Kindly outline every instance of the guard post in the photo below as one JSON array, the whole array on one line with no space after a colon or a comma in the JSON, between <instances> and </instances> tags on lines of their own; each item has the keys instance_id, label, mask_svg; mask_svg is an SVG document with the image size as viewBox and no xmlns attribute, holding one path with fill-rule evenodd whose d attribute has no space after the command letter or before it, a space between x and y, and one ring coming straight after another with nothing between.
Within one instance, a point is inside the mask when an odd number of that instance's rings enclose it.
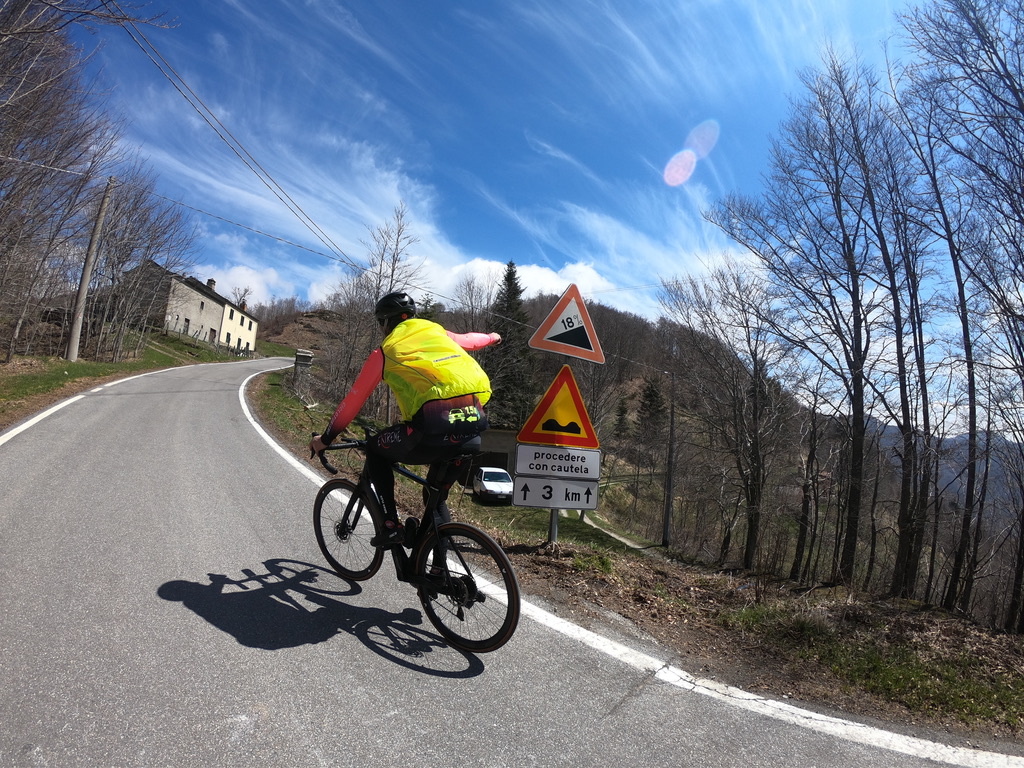
<instances>
[{"instance_id":1,"label":"guard post","mask_svg":"<svg viewBox=\"0 0 1024 768\"><path fill-rule=\"evenodd\" d=\"M308 384L313 357L313 353L308 350L300 349L296 351L293 369L292 384L294 390L305 392L308 388Z\"/></svg>"}]
</instances>

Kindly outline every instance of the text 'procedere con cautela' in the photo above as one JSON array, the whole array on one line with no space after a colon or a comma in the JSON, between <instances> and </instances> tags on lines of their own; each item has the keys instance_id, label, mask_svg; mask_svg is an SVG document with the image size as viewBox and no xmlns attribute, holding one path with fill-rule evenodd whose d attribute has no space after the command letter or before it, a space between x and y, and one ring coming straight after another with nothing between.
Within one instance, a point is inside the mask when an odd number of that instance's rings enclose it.
<instances>
[{"instance_id":1,"label":"text 'procedere con cautela'","mask_svg":"<svg viewBox=\"0 0 1024 768\"><path fill-rule=\"evenodd\" d=\"M590 468L585 462L585 458L579 454L539 450L534 452L528 466L530 471L586 475L592 474Z\"/></svg>"}]
</instances>

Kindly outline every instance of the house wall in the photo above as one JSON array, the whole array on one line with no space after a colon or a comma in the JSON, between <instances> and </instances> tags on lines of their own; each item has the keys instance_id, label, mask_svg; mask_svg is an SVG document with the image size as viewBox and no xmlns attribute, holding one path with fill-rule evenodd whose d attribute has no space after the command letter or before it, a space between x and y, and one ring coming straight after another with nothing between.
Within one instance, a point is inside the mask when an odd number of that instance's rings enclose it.
<instances>
[{"instance_id":1,"label":"house wall","mask_svg":"<svg viewBox=\"0 0 1024 768\"><path fill-rule=\"evenodd\" d=\"M236 351L254 352L258 325L252 317L222 298L213 299L210 294L217 296L211 289L209 294L199 292L180 279L176 278L171 281L164 327L170 332L186 334L195 339L224 346Z\"/></svg>"},{"instance_id":2,"label":"house wall","mask_svg":"<svg viewBox=\"0 0 1024 768\"><path fill-rule=\"evenodd\" d=\"M235 351L254 351L258 325L256 321L239 309L230 304L222 307L220 342Z\"/></svg>"},{"instance_id":3,"label":"house wall","mask_svg":"<svg viewBox=\"0 0 1024 768\"><path fill-rule=\"evenodd\" d=\"M214 342L219 341L220 323L223 314L223 307L203 295L196 292L175 278L171 281L166 316L166 328L172 332L186 334L201 341ZM214 334L211 340L211 330Z\"/></svg>"}]
</instances>

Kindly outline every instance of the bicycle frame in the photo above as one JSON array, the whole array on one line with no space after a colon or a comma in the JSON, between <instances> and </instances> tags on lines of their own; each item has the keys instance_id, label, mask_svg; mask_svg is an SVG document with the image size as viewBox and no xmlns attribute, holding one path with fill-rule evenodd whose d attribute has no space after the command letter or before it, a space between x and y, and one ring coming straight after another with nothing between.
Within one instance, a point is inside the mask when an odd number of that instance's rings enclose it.
<instances>
[{"instance_id":1,"label":"bicycle frame","mask_svg":"<svg viewBox=\"0 0 1024 768\"><path fill-rule=\"evenodd\" d=\"M422 517L418 521L413 541L390 548L397 580L419 587L425 586L444 593L444 578L416 575L412 566L412 555L419 551L430 532L449 520L441 512L441 488L428 485L428 479L396 462L392 468L397 473L428 489ZM378 495L371 481L364 461L357 483L368 503L375 505L372 514L383 518L383 509ZM450 468L472 458L474 454L458 454L442 461L446 470L441 473L442 482L448 477ZM366 440L351 440L327 446L329 450L354 448L365 452ZM333 475L338 472L321 453L321 462ZM436 552L435 557L446 554ZM407 536L409 531L406 525Z\"/></svg>"},{"instance_id":2,"label":"bicycle frame","mask_svg":"<svg viewBox=\"0 0 1024 768\"><path fill-rule=\"evenodd\" d=\"M407 553L405 546L391 548L397 580L420 586L438 587L437 580L426 576L419 576L413 573L411 554L418 551L432 528L436 528L445 521L440 513L438 501L441 492L440 488L434 488L427 485L427 479L397 463L393 468L395 472L414 481L428 489L428 495L423 514L416 526L415 535ZM366 473L365 466L360 478L362 484L365 478L364 488L373 493L374 501L379 501Z\"/></svg>"}]
</instances>

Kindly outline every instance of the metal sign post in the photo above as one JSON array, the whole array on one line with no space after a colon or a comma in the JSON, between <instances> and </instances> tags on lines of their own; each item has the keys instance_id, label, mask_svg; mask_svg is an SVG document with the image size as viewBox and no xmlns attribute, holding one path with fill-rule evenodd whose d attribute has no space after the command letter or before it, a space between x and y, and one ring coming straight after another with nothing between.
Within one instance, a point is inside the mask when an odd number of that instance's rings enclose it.
<instances>
[{"instance_id":1,"label":"metal sign post","mask_svg":"<svg viewBox=\"0 0 1024 768\"><path fill-rule=\"evenodd\" d=\"M513 502L517 506L550 508L549 543L557 543L559 509L572 508L582 510L597 508L600 461L599 442L571 369L564 365L518 434ZM578 287L571 283L554 308L530 339L529 346L536 349L568 355L600 364L606 360Z\"/></svg>"}]
</instances>

